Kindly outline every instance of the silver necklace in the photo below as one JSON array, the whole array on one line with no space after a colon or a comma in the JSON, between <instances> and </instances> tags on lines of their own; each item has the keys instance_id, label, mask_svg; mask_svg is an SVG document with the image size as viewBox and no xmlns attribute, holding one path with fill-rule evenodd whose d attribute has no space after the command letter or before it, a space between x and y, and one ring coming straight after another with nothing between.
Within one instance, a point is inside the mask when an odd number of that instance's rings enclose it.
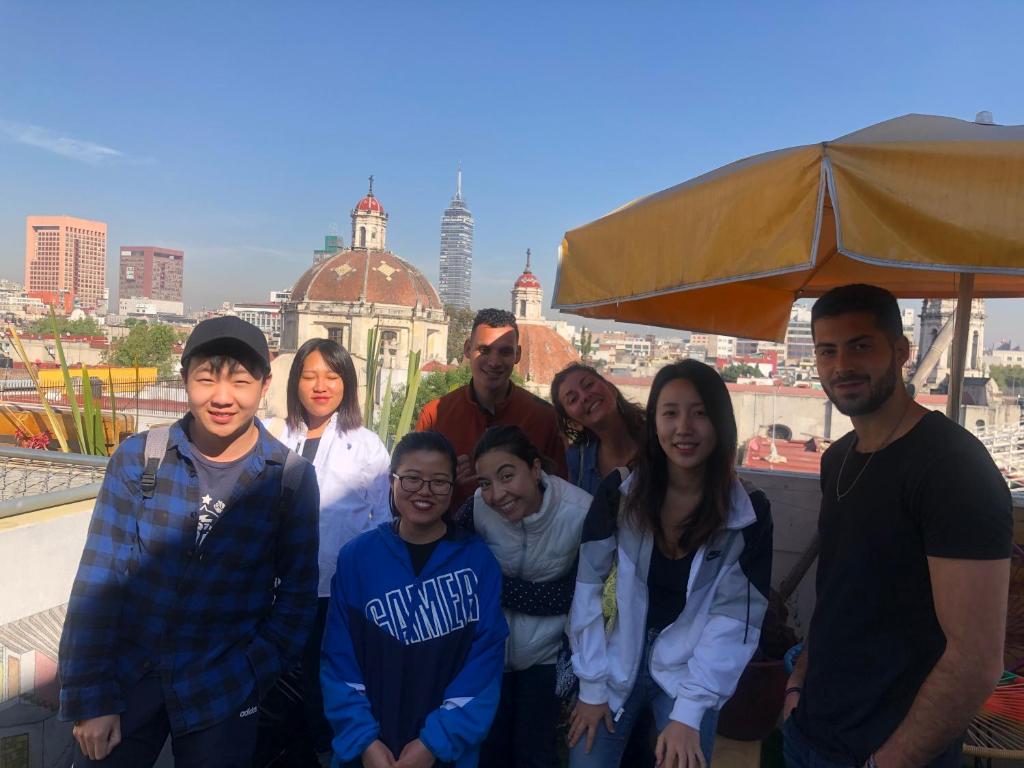
<instances>
[{"instance_id":1,"label":"silver necklace","mask_svg":"<svg viewBox=\"0 0 1024 768\"><path fill-rule=\"evenodd\" d=\"M854 439L847 451L842 462L837 478L836 485L836 498L839 502L850 493L866 470L874 456L888 445L905 418L909 410L910 406L914 401L910 400L904 410L900 418L886 437L877 449L869 454L868 459L861 468L848 488L842 492L839 490L843 473L848 459L851 454L858 443L858 438Z\"/></svg>"}]
</instances>

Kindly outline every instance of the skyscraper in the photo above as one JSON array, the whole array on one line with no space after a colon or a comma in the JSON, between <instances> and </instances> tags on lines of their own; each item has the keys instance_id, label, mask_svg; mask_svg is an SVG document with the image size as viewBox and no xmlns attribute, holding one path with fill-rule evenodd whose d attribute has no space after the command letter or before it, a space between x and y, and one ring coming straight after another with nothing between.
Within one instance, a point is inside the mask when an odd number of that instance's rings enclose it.
<instances>
[{"instance_id":1,"label":"skyscraper","mask_svg":"<svg viewBox=\"0 0 1024 768\"><path fill-rule=\"evenodd\" d=\"M439 279L439 293L443 303L463 309L470 309L472 273L472 254L474 223L473 217L462 196L461 167L457 173L457 186L455 195L442 216Z\"/></svg>"},{"instance_id":2,"label":"skyscraper","mask_svg":"<svg viewBox=\"0 0 1024 768\"><path fill-rule=\"evenodd\" d=\"M179 315L184 313L182 290L184 252L177 250L148 246L121 246L119 269L119 314L128 314L133 311L132 307L141 303L150 304L156 311Z\"/></svg>"},{"instance_id":3,"label":"skyscraper","mask_svg":"<svg viewBox=\"0 0 1024 768\"><path fill-rule=\"evenodd\" d=\"M107 227L106 223L65 216L27 216L26 221L25 288L29 296L69 312L77 305L83 309L105 311L105 284Z\"/></svg>"}]
</instances>

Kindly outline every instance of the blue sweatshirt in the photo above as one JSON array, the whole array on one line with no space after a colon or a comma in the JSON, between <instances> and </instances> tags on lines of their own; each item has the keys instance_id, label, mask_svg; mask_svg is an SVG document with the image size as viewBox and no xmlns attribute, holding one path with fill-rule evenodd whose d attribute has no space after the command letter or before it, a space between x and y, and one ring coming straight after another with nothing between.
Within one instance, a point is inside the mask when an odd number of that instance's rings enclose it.
<instances>
[{"instance_id":1,"label":"blue sweatshirt","mask_svg":"<svg viewBox=\"0 0 1024 768\"><path fill-rule=\"evenodd\" d=\"M500 695L505 641L508 631L500 606L501 572L493 554L477 535L453 528L438 544L418 577L414 572L408 550L392 522L358 536L342 548L334 577L322 651L321 676L325 713L335 735L332 744L335 766L357 759L374 740L381 740L397 758L408 743L419 737L440 763L451 763L459 768L477 766L480 745L491 727Z\"/></svg>"}]
</instances>

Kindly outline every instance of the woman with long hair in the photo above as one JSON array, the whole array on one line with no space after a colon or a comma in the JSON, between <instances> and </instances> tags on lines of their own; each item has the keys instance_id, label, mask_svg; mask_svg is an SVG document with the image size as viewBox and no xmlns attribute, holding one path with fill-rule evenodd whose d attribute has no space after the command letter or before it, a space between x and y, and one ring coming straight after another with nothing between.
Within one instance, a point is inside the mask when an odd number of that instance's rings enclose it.
<instances>
[{"instance_id":1,"label":"woman with long hair","mask_svg":"<svg viewBox=\"0 0 1024 768\"><path fill-rule=\"evenodd\" d=\"M468 768L477 765L480 746L490 728L499 698L507 626L501 610L501 571L491 551L478 536L447 523L455 477L456 455L450 443L438 432L412 432L403 437L394 450L391 465L391 491L395 520L355 538L342 548L335 573L322 652L322 680L326 715L333 729L334 765L374 768L449 766Z\"/></svg>"},{"instance_id":2,"label":"woman with long hair","mask_svg":"<svg viewBox=\"0 0 1024 768\"><path fill-rule=\"evenodd\" d=\"M458 512L456 523L479 534L497 558L504 576L502 606L510 629L498 714L482 749L481 764L490 768L559 768L556 734L562 702L556 693L556 662L561 648L571 601L574 574L583 525L591 500L590 494L545 470L539 450L518 426L494 426L485 431L475 446L473 461L479 488ZM567 591L558 588L561 581L567 581Z\"/></svg>"},{"instance_id":3,"label":"woman with long hair","mask_svg":"<svg viewBox=\"0 0 1024 768\"><path fill-rule=\"evenodd\" d=\"M574 669L580 680L579 700L572 714L569 734L571 766L617 766L638 712L650 705L659 734L655 751L658 764L671 768L709 765L719 711L734 691L743 670L757 648L768 597L772 554L772 527L769 502L763 492L745 487L736 477L737 430L729 393L717 371L701 363L688 360L662 368L653 382L646 413L646 437L633 471L610 474L599 489L585 523L575 595L569 619ZM601 604L603 582L617 561L616 620L607 635Z\"/></svg>"},{"instance_id":4,"label":"woman with long hair","mask_svg":"<svg viewBox=\"0 0 1024 768\"><path fill-rule=\"evenodd\" d=\"M550 399L556 409L560 430L569 445L566 451L569 481L593 494L607 474L619 467L631 465L645 438L644 421L644 410L639 406L626 400L619 389L605 379L591 366L576 361L556 374L551 384Z\"/></svg>"},{"instance_id":5,"label":"woman with long hair","mask_svg":"<svg viewBox=\"0 0 1024 768\"><path fill-rule=\"evenodd\" d=\"M320 649L330 593L330 586L341 547L357 535L391 519L388 500L390 458L377 434L363 427L358 399L358 379L352 359L346 348L329 339L315 338L307 341L298 349L290 369L287 386L287 418L279 440L314 464L320 492L318 613L303 658L303 699L309 735L317 754L329 756L331 732L323 713L319 669Z\"/></svg>"}]
</instances>

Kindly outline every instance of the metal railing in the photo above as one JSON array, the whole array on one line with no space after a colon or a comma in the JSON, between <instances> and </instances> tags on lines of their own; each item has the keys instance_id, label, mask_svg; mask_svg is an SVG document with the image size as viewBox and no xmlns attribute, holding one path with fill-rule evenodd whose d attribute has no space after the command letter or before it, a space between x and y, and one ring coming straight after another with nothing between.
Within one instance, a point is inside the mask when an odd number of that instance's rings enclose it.
<instances>
[{"instance_id":1,"label":"metal railing","mask_svg":"<svg viewBox=\"0 0 1024 768\"><path fill-rule=\"evenodd\" d=\"M114 405L119 414L138 416L156 416L177 417L185 414L188 408L184 384L180 377L161 379L148 383L129 381L116 381L110 383L94 376L91 381L91 394L94 403L108 413ZM28 405L38 405L40 392L53 407L70 407L67 390L64 385L44 385L37 388L27 379L0 380L0 401ZM83 404L82 383L81 378L73 378L72 383L79 406Z\"/></svg>"},{"instance_id":2,"label":"metal railing","mask_svg":"<svg viewBox=\"0 0 1024 768\"><path fill-rule=\"evenodd\" d=\"M0 447L0 519L41 509L57 506L96 497L105 473L108 458L11 447Z\"/></svg>"}]
</instances>

